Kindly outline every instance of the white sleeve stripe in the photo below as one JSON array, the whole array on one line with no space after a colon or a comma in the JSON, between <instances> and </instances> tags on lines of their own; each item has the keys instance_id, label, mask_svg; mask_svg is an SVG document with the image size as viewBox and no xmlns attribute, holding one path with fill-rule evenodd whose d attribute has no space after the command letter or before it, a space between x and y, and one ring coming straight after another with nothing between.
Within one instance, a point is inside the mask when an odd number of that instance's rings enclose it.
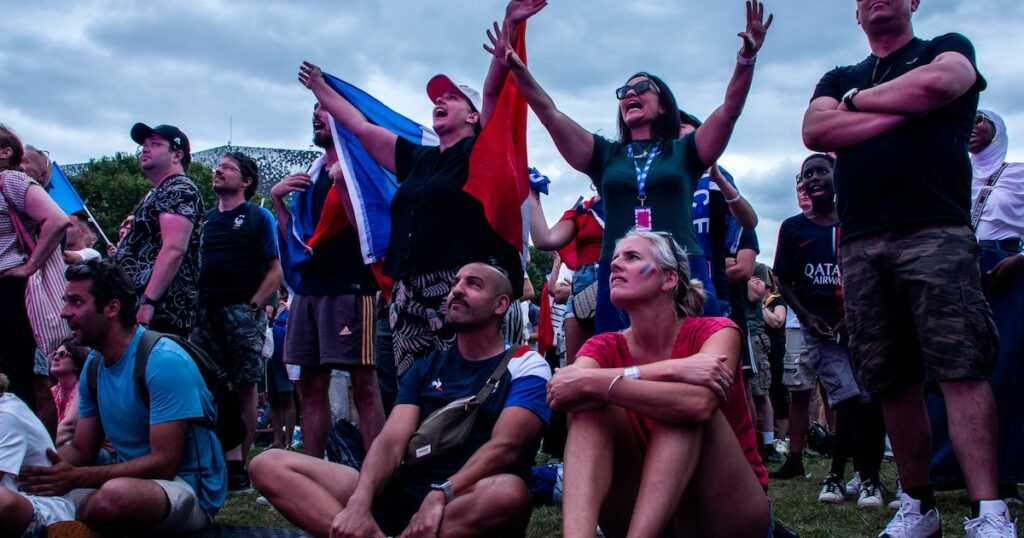
<instances>
[{"instance_id":1,"label":"white sleeve stripe","mask_svg":"<svg viewBox=\"0 0 1024 538\"><path fill-rule=\"evenodd\" d=\"M546 361L535 351L529 351L520 357L516 357L510 360L508 368L513 380L522 377L533 375L541 378L545 380L549 380L551 376L550 368Z\"/></svg>"}]
</instances>

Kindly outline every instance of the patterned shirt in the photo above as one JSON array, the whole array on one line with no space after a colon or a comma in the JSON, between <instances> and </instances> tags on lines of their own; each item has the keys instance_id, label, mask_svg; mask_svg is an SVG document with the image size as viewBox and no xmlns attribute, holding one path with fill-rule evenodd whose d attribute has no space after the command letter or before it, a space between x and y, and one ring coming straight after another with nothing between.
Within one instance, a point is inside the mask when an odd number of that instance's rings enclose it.
<instances>
[{"instance_id":1,"label":"patterned shirt","mask_svg":"<svg viewBox=\"0 0 1024 538\"><path fill-rule=\"evenodd\" d=\"M8 213L8 205L13 206L21 222L32 236L38 235L38 224L31 220L25 212L25 201L27 192L30 186L37 183L24 173L13 171L1 171L0 176L3 186L3 194L0 198L0 273L21 265L27 261L28 253L23 248L14 224Z\"/></svg>"},{"instance_id":2,"label":"patterned shirt","mask_svg":"<svg viewBox=\"0 0 1024 538\"><path fill-rule=\"evenodd\" d=\"M198 301L197 281L199 272L200 224L204 211L204 205L196 185L187 176L175 176L166 179L149 193L133 214L134 218L131 228L119 246L115 259L116 264L125 271L135 288L136 294L140 296L144 293L153 271L157 256L162 246L159 218L161 213L170 213L184 216L190 220L193 226L187 247L178 270L166 291L157 303L153 320L165 322L178 329L189 330L194 323Z\"/></svg>"}]
</instances>

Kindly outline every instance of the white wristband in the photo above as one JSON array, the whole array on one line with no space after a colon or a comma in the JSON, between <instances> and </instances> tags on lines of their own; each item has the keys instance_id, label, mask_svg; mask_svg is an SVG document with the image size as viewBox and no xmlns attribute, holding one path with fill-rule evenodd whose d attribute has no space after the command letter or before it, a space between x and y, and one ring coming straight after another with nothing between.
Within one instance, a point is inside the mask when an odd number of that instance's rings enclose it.
<instances>
[{"instance_id":1,"label":"white wristband","mask_svg":"<svg viewBox=\"0 0 1024 538\"><path fill-rule=\"evenodd\" d=\"M757 58L756 54L750 58L744 58L741 54L737 53L736 60L737 63L743 65L751 66L755 64Z\"/></svg>"},{"instance_id":2,"label":"white wristband","mask_svg":"<svg viewBox=\"0 0 1024 538\"><path fill-rule=\"evenodd\" d=\"M741 192L740 194L737 190L737 193L735 197L730 199L725 199L725 202L730 205L737 203L742 197Z\"/></svg>"}]
</instances>

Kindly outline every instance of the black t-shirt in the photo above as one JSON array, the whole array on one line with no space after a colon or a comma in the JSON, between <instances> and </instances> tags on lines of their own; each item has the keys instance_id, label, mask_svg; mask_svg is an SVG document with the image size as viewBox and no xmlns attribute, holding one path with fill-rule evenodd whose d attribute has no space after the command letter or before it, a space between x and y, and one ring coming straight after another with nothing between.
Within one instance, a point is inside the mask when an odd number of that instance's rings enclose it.
<instances>
[{"instance_id":1,"label":"black t-shirt","mask_svg":"<svg viewBox=\"0 0 1024 538\"><path fill-rule=\"evenodd\" d=\"M391 202L392 226L384 273L396 279L438 270L460 267L466 263L493 260L508 272L516 296L522 295L523 269L519 252L495 233L487 221L481 202L462 190L468 179L470 154L476 139L470 136L443 151L437 146L419 146L399 137L396 144L395 162L397 178L400 184Z\"/></svg>"},{"instance_id":2,"label":"black t-shirt","mask_svg":"<svg viewBox=\"0 0 1024 538\"><path fill-rule=\"evenodd\" d=\"M968 153L968 146L980 93L988 85L979 72L975 85L952 103L855 146L838 151L834 171L839 213L846 241L888 230L903 229L944 223L968 225L972 171ZM945 52L958 52L975 65L974 48L970 41L960 34L952 33L927 41L916 38L885 58L870 55L859 64L835 68L823 76L816 88L812 100L824 96L839 99L852 88L865 89L896 78L933 61L935 57Z\"/></svg>"},{"instance_id":3,"label":"black t-shirt","mask_svg":"<svg viewBox=\"0 0 1024 538\"><path fill-rule=\"evenodd\" d=\"M784 221L781 225L773 269L780 281L791 287L803 306L811 313L821 318L830 325L834 325L842 319L844 313L840 272L838 262L838 245L840 233L838 226L824 226L816 224L802 213Z\"/></svg>"},{"instance_id":4,"label":"black t-shirt","mask_svg":"<svg viewBox=\"0 0 1024 538\"><path fill-rule=\"evenodd\" d=\"M747 282L741 283L729 283L730 319L740 327L743 332L747 332ZM752 250L756 253L760 253L758 238L754 229L750 229L744 228L741 233L736 253L730 253L734 258L738 252L742 250Z\"/></svg>"},{"instance_id":5,"label":"black t-shirt","mask_svg":"<svg viewBox=\"0 0 1024 538\"><path fill-rule=\"evenodd\" d=\"M275 220L269 211L245 201L234 209L222 212L217 208L212 209L204 216L201 229L200 270L198 285L201 303L208 305L221 305L247 303L259 287L266 275L268 261L278 258L276 226Z\"/></svg>"},{"instance_id":6,"label":"black t-shirt","mask_svg":"<svg viewBox=\"0 0 1024 538\"><path fill-rule=\"evenodd\" d=\"M351 295L373 295L379 287L370 267L364 263L358 233L350 223L335 235L318 246L308 265L304 266L302 270L301 288L296 288L295 292L303 295L322 296ZM325 166L320 172L314 184L313 214L319 219L333 183Z\"/></svg>"}]
</instances>

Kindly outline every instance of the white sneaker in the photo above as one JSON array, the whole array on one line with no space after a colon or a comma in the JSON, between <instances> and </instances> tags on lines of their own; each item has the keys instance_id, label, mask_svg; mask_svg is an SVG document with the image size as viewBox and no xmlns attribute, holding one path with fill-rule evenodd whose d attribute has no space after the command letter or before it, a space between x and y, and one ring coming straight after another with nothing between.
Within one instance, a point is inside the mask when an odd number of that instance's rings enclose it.
<instances>
[{"instance_id":1,"label":"white sneaker","mask_svg":"<svg viewBox=\"0 0 1024 538\"><path fill-rule=\"evenodd\" d=\"M879 534L877 538L928 538L941 536L941 521L937 510L933 509L924 515L920 514L920 501L903 494L900 498L900 508L884 530Z\"/></svg>"},{"instance_id":2,"label":"white sneaker","mask_svg":"<svg viewBox=\"0 0 1024 538\"><path fill-rule=\"evenodd\" d=\"M981 516L975 519L964 519L964 526L967 538L1017 538L1016 527L1016 521L1009 520L1008 513L1005 512L1001 514L989 513Z\"/></svg>"},{"instance_id":3,"label":"white sneaker","mask_svg":"<svg viewBox=\"0 0 1024 538\"><path fill-rule=\"evenodd\" d=\"M861 482L861 478L858 472L854 472L850 480L846 483L845 487L845 491L847 496L853 496L857 495L860 490Z\"/></svg>"},{"instance_id":4,"label":"white sneaker","mask_svg":"<svg viewBox=\"0 0 1024 538\"><path fill-rule=\"evenodd\" d=\"M828 473L822 483L822 488L818 497L818 502L823 503L841 503L844 499L844 490L841 478L832 473Z\"/></svg>"},{"instance_id":5,"label":"white sneaker","mask_svg":"<svg viewBox=\"0 0 1024 538\"><path fill-rule=\"evenodd\" d=\"M888 508L891 510L897 510L900 508L901 500L903 493L901 482L899 478L896 479L896 489L894 494L895 498L888 503Z\"/></svg>"},{"instance_id":6,"label":"white sneaker","mask_svg":"<svg viewBox=\"0 0 1024 538\"><path fill-rule=\"evenodd\" d=\"M857 506L860 507L876 508L881 507L884 503L881 486L876 480L868 479L861 482L858 494Z\"/></svg>"},{"instance_id":7,"label":"white sneaker","mask_svg":"<svg viewBox=\"0 0 1024 538\"><path fill-rule=\"evenodd\" d=\"M789 454L789 446L787 442L783 439L775 439L774 443L773 443L776 453L781 456L785 456Z\"/></svg>"}]
</instances>

